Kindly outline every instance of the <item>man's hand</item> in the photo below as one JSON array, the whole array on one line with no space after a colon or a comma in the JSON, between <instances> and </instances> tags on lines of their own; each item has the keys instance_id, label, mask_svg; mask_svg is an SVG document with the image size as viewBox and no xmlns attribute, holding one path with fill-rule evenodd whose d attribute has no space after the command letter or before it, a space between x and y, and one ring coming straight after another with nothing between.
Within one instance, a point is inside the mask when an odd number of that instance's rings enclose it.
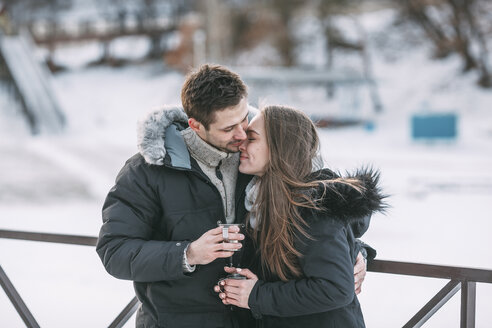
<instances>
[{"instance_id":1,"label":"man's hand","mask_svg":"<svg viewBox=\"0 0 492 328\"><path fill-rule=\"evenodd\" d=\"M211 262L218 258L226 258L233 255L234 251L242 247L241 243L227 243L223 242L222 227L217 227L206 232L198 239L190 244L187 250L186 255L189 265L194 265L198 264L203 265ZM235 226L229 227L228 240L244 240L244 235L239 233L239 228Z\"/></svg>"},{"instance_id":2,"label":"man's hand","mask_svg":"<svg viewBox=\"0 0 492 328\"><path fill-rule=\"evenodd\" d=\"M364 280L367 272L366 267L366 261L361 253L360 251L356 259L356 263L354 267L354 271L355 291L356 295L360 294L361 290L361 287Z\"/></svg>"},{"instance_id":3,"label":"man's hand","mask_svg":"<svg viewBox=\"0 0 492 328\"><path fill-rule=\"evenodd\" d=\"M258 280L258 277L248 269L244 269L229 267L225 267L224 270L229 273L238 273L248 278L243 280L237 279L226 279L219 282L220 286L215 286L214 290L219 293L219 297L223 300L221 301L226 305L234 305L238 307L249 309L248 300L249 300L249 296L254 286Z\"/></svg>"}]
</instances>

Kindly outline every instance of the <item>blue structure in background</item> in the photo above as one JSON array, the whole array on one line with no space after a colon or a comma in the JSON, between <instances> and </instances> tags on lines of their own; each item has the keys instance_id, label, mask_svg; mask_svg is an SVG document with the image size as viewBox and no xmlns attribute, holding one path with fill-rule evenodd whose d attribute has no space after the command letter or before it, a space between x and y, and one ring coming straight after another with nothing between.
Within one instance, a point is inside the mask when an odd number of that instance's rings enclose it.
<instances>
[{"instance_id":1,"label":"blue structure in background","mask_svg":"<svg viewBox=\"0 0 492 328\"><path fill-rule=\"evenodd\" d=\"M412 138L416 140L454 139L457 137L457 115L454 113L426 113L424 114L414 114L411 119Z\"/></svg>"}]
</instances>

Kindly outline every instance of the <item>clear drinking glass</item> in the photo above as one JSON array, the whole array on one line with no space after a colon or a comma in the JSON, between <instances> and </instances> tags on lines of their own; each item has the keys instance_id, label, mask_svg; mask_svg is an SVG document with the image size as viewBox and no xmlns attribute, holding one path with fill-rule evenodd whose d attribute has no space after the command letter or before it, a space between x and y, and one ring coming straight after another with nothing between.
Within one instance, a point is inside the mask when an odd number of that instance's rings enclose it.
<instances>
[{"instance_id":1,"label":"clear drinking glass","mask_svg":"<svg viewBox=\"0 0 492 328\"><path fill-rule=\"evenodd\" d=\"M239 240L228 240L229 231L229 227L235 226L239 228L239 233L243 232L245 225L240 223L223 223L218 220L218 226L222 227L222 234L225 242L232 243L239 243ZM233 251L238 253L232 255L229 259L229 264L228 262L229 267L239 267L242 248ZM247 278L238 273L233 273L227 275L224 279L245 279Z\"/></svg>"}]
</instances>

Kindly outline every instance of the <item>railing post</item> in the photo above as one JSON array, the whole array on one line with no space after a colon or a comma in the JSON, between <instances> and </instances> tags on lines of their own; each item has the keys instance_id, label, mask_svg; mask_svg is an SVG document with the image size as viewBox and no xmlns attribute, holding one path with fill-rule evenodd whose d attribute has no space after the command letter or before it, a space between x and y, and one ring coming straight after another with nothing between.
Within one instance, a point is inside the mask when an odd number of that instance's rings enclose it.
<instances>
[{"instance_id":1,"label":"railing post","mask_svg":"<svg viewBox=\"0 0 492 328\"><path fill-rule=\"evenodd\" d=\"M475 320L476 298L476 282L472 281L462 281L461 284L462 288L461 297L461 321L460 328L475 328Z\"/></svg>"},{"instance_id":2,"label":"railing post","mask_svg":"<svg viewBox=\"0 0 492 328\"><path fill-rule=\"evenodd\" d=\"M18 293L8 277L0 265L0 284L6 293L8 297L21 317L25 324L29 328L39 328L39 325Z\"/></svg>"}]
</instances>

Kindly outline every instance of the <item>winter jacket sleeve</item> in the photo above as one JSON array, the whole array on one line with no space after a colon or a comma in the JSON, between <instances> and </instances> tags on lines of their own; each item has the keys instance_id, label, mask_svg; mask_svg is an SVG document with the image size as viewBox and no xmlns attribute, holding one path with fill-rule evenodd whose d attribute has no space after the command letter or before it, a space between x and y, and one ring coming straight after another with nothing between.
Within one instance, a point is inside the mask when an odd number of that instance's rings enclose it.
<instances>
[{"instance_id":1,"label":"winter jacket sleeve","mask_svg":"<svg viewBox=\"0 0 492 328\"><path fill-rule=\"evenodd\" d=\"M254 316L258 318L262 315L270 315L284 317L310 314L324 312L345 306L351 303L355 295L354 287L353 266L347 236L347 228L342 223L327 219L321 219L312 224L309 232L313 240L306 240L302 252L304 256L300 258L300 265L304 274L304 278L285 282L281 281L273 282L257 281L249 297L249 306Z\"/></svg>"},{"instance_id":2,"label":"winter jacket sleeve","mask_svg":"<svg viewBox=\"0 0 492 328\"><path fill-rule=\"evenodd\" d=\"M369 214L360 219L355 220L351 223L351 227L355 237L358 238L362 237L363 234L368 230L370 223L372 214Z\"/></svg>"},{"instance_id":3,"label":"winter jacket sleeve","mask_svg":"<svg viewBox=\"0 0 492 328\"><path fill-rule=\"evenodd\" d=\"M103 222L100 232L96 250L108 272L117 278L131 280L138 282L148 282L179 279L187 277L183 272L182 266L184 250L189 242L164 241L152 240L155 234L153 223L162 213L155 188L152 187L157 175L155 171L150 170L143 161L129 159L117 177L115 186L111 189L105 201L102 212Z\"/></svg>"},{"instance_id":4,"label":"winter jacket sleeve","mask_svg":"<svg viewBox=\"0 0 492 328\"><path fill-rule=\"evenodd\" d=\"M369 214L361 219L355 220L351 223L351 227L355 237L359 238L368 230L370 223L372 214ZM356 242L359 249L364 257L368 260L372 260L376 257L377 253L376 249L358 239L357 238Z\"/></svg>"}]
</instances>

